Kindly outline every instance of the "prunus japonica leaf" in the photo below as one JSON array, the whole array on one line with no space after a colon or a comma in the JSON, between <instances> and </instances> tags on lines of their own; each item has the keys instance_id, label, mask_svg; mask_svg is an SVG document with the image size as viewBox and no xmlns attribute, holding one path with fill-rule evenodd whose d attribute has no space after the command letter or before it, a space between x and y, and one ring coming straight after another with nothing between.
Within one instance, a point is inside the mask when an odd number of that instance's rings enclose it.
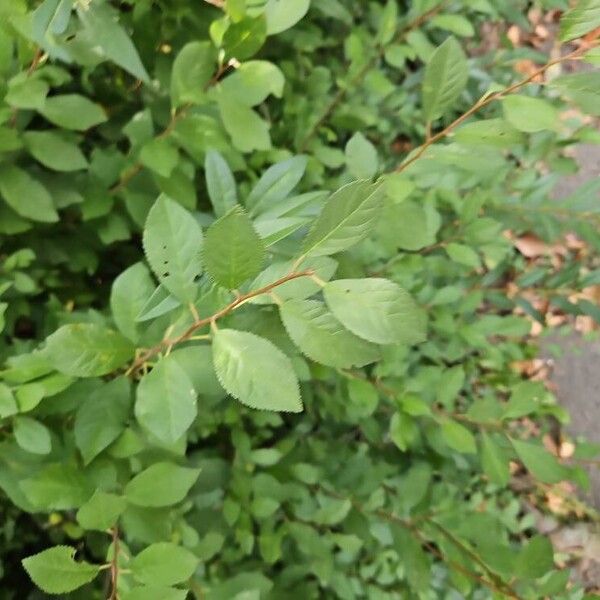
<instances>
[{"instance_id":1,"label":"prunus japonica leaf","mask_svg":"<svg viewBox=\"0 0 600 600\"><path fill-rule=\"evenodd\" d=\"M169 542L161 542L151 545L143 550L131 560L130 567L134 578L143 583L151 585L167 586L183 582L191 577L199 563L199 559L187 549Z\"/></svg>"},{"instance_id":2,"label":"prunus japonica leaf","mask_svg":"<svg viewBox=\"0 0 600 600\"><path fill-rule=\"evenodd\" d=\"M131 407L130 388L127 378L121 377L104 384L93 392L90 396L81 402L76 412L74 426L75 442L83 457L85 465L90 462L113 442L125 429Z\"/></svg>"},{"instance_id":3,"label":"prunus japonica leaf","mask_svg":"<svg viewBox=\"0 0 600 600\"><path fill-rule=\"evenodd\" d=\"M330 255L348 249L362 240L371 232L380 214L382 203L383 192L380 184L361 180L343 186L331 195L309 232L304 242L303 249L304 254L314 256Z\"/></svg>"},{"instance_id":4,"label":"prunus japonica leaf","mask_svg":"<svg viewBox=\"0 0 600 600\"><path fill-rule=\"evenodd\" d=\"M19 416L13 420L13 431L17 444L26 451L35 454L49 454L51 450L51 438L49 430L43 424L36 420L29 417Z\"/></svg>"},{"instance_id":5,"label":"prunus japonica leaf","mask_svg":"<svg viewBox=\"0 0 600 600\"><path fill-rule=\"evenodd\" d=\"M560 24L559 39L564 42L583 36L589 32L600 26L600 0L579 0L573 7L565 12L560 19Z\"/></svg>"},{"instance_id":6,"label":"prunus japonica leaf","mask_svg":"<svg viewBox=\"0 0 600 600\"><path fill-rule=\"evenodd\" d=\"M156 462L135 476L125 487L125 497L128 502L141 507L161 507L176 504L183 500L199 476L200 469L183 467L170 462Z\"/></svg>"},{"instance_id":7,"label":"prunus japonica leaf","mask_svg":"<svg viewBox=\"0 0 600 600\"><path fill-rule=\"evenodd\" d=\"M215 370L220 381L227 392L251 408L287 412L302 412L302 406L297 379L289 358L271 342L252 333L227 329L219 329L213 335L213 358ZM272 376L277 372L277 377Z\"/></svg>"},{"instance_id":8,"label":"prunus japonica leaf","mask_svg":"<svg viewBox=\"0 0 600 600\"><path fill-rule=\"evenodd\" d=\"M424 119L429 122L440 117L453 106L465 87L468 79L468 71L467 60L463 50L454 37L448 37L435 51L431 57L425 69L422 90Z\"/></svg>"},{"instance_id":9,"label":"prunus japonica leaf","mask_svg":"<svg viewBox=\"0 0 600 600\"><path fill-rule=\"evenodd\" d=\"M482 432L480 438L480 459L483 470L492 483L502 486L506 485L510 479L509 460L504 454L499 446L491 436L485 432Z\"/></svg>"},{"instance_id":10,"label":"prunus japonica leaf","mask_svg":"<svg viewBox=\"0 0 600 600\"><path fill-rule=\"evenodd\" d=\"M134 348L129 340L116 331L91 323L77 323L63 326L47 338L44 353L48 360L55 369L67 375L78 377L91 377L103 375L114 371L125 364L134 354Z\"/></svg>"},{"instance_id":11,"label":"prunus japonica leaf","mask_svg":"<svg viewBox=\"0 0 600 600\"><path fill-rule=\"evenodd\" d=\"M113 318L120 332L133 342L137 342L140 338L141 330L137 323L138 316L143 310L154 293L155 287L148 269L144 263L138 262L123 271L114 281L111 288L110 305Z\"/></svg>"},{"instance_id":12,"label":"prunus japonica leaf","mask_svg":"<svg viewBox=\"0 0 600 600\"><path fill-rule=\"evenodd\" d=\"M510 440L518 457L535 478L544 483L552 484L567 479L569 474L567 469L557 461L558 460L543 447L535 444L514 439Z\"/></svg>"},{"instance_id":13,"label":"prunus japonica leaf","mask_svg":"<svg viewBox=\"0 0 600 600\"><path fill-rule=\"evenodd\" d=\"M194 302L197 292L196 279L201 275L201 251L203 238L201 227L191 214L177 203L166 196L161 195L150 210L144 227L143 240L144 250L150 266L163 286L170 291L172 295L182 302Z\"/></svg>"},{"instance_id":14,"label":"prunus japonica leaf","mask_svg":"<svg viewBox=\"0 0 600 600\"><path fill-rule=\"evenodd\" d=\"M0 194L8 205L20 216L35 221L50 223L57 222L59 218L51 196L46 187L26 171L13 165L8 164L0 166Z\"/></svg>"},{"instance_id":15,"label":"prunus japonica leaf","mask_svg":"<svg viewBox=\"0 0 600 600\"><path fill-rule=\"evenodd\" d=\"M249 58L256 54L265 42L267 33L267 24L264 15L259 15L257 18L247 17L236 23L232 23L227 29L223 37L223 47L227 56L241 61Z\"/></svg>"},{"instance_id":16,"label":"prunus japonica leaf","mask_svg":"<svg viewBox=\"0 0 600 600\"><path fill-rule=\"evenodd\" d=\"M307 164L307 157L303 156L296 156L289 159L277 163L268 168L254 186L245 201L246 205L252 214L260 214L275 206L289 195L292 190L296 187L304 174Z\"/></svg>"},{"instance_id":17,"label":"prunus japonica leaf","mask_svg":"<svg viewBox=\"0 0 600 600\"><path fill-rule=\"evenodd\" d=\"M135 321L139 323L159 317L173 310L181 305L181 301L169 293L163 284L159 284L152 293L136 316Z\"/></svg>"},{"instance_id":18,"label":"prunus japonica leaf","mask_svg":"<svg viewBox=\"0 0 600 600\"><path fill-rule=\"evenodd\" d=\"M271 94L280 98L282 94L285 80L282 72L275 64L262 60L254 60L242 63L234 72L222 81L221 86L223 92L237 101L250 107L261 104Z\"/></svg>"},{"instance_id":19,"label":"prunus japonica leaf","mask_svg":"<svg viewBox=\"0 0 600 600\"><path fill-rule=\"evenodd\" d=\"M159 361L150 372L143 376L137 388L136 394L135 415L139 423L148 431L161 441L167 444L173 444L184 434L193 422L197 414L196 392L185 370L170 356Z\"/></svg>"},{"instance_id":20,"label":"prunus japonica leaf","mask_svg":"<svg viewBox=\"0 0 600 600\"><path fill-rule=\"evenodd\" d=\"M99 572L99 565L94 565L84 561L78 561L74 560L75 548L68 546L56 546L26 558L22 562L23 566L32 580L40 589L49 594L64 594L75 590L93 580Z\"/></svg>"},{"instance_id":21,"label":"prunus japonica leaf","mask_svg":"<svg viewBox=\"0 0 600 600\"><path fill-rule=\"evenodd\" d=\"M283 217L274 219L265 219L259 218L254 223L254 227L259 235L265 247L269 247L284 239L302 227L308 224L312 219L304 217Z\"/></svg>"},{"instance_id":22,"label":"prunus japonica leaf","mask_svg":"<svg viewBox=\"0 0 600 600\"><path fill-rule=\"evenodd\" d=\"M378 167L378 162L377 151L371 142L360 132L356 132L347 143L345 149L346 164L349 172L355 179L370 179L376 174Z\"/></svg>"},{"instance_id":23,"label":"prunus japonica leaf","mask_svg":"<svg viewBox=\"0 0 600 600\"><path fill-rule=\"evenodd\" d=\"M80 131L84 131L90 128L106 121L107 117L102 107L92 101L84 96L77 94L66 94L62 95L56 95L48 98L39 112L49 121L55 125L67 129Z\"/></svg>"},{"instance_id":24,"label":"prunus japonica leaf","mask_svg":"<svg viewBox=\"0 0 600 600\"><path fill-rule=\"evenodd\" d=\"M127 507L127 503L124 498L115 494L105 492L101 490L96 490L91 498L84 504L79 509L76 514L77 520L82 527L87 530L92 530L105 531L114 526L117 522L119 517Z\"/></svg>"},{"instance_id":25,"label":"prunus japonica leaf","mask_svg":"<svg viewBox=\"0 0 600 600\"><path fill-rule=\"evenodd\" d=\"M554 560L553 556L554 552L552 544L548 537L541 535L537 535L530 539L526 546L522 548L516 561L516 575L521 578L528 579L537 579L543 576L554 568Z\"/></svg>"},{"instance_id":26,"label":"prunus japonica leaf","mask_svg":"<svg viewBox=\"0 0 600 600\"><path fill-rule=\"evenodd\" d=\"M157 137L147 142L141 149L139 157L141 164L153 171L163 178L169 178L177 165L179 160L179 154L177 148L173 145L169 139L164 137Z\"/></svg>"},{"instance_id":27,"label":"prunus japonica leaf","mask_svg":"<svg viewBox=\"0 0 600 600\"><path fill-rule=\"evenodd\" d=\"M558 110L550 103L544 99L521 95L512 95L503 99L502 103L505 117L508 122L518 130L523 132L532 133L544 130L555 130L560 123Z\"/></svg>"},{"instance_id":28,"label":"prunus japonica leaf","mask_svg":"<svg viewBox=\"0 0 600 600\"><path fill-rule=\"evenodd\" d=\"M265 10L267 31L267 35L273 35L284 31L292 27L302 19L308 11L310 4L310 0L268 0Z\"/></svg>"},{"instance_id":29,"label":"prunus japonica leaf","mask_svg":"<svg viewBox=\"0 0 600 600\"><path fill-rule=\"evenodd\" d=\"M269 133L269 125L251 108L222 93L218 97L218 104L220 113L224 128L231 137L232 142L235 148L242 152L247 153L257 150L269 150L271 147L271 141Z\"/></svg>"},{"instance_id":30,"label":"prunus japonica leaf","mask_svg":"<svg viewBox=\"0 0 600 600\"><path fill-rule=\"evenodd\" d=\"M50 463L36 473L19 482L19 486L28 500L38 511L61 510L68 510L77 508L86 502L92 493L91 482L85 476L82 470L70 464Z\"/></svg>"},{"instance_id":31,"label":"prunus japonica leaf","mask_svg":"<svg viewBox=\"0 0 600 600\"><path fill-rule=\"evenodd\" d=\"M3 383L0 383L0 417L2 419L15 414L19 411L15 397L10 387Z\"/></svg>"},{"instance_id":32,"label":"prunus japonica leaf","mask_svg":"<svg viewBox=\"0 0 600 600\"><path fill-rule=\"evenodd\" d=\"M358 337L346 329L342 325L327 309L323 302L313 300L288 300L280 306L280 313L288 334L301 351L312 360L336 368L345 368L360 367L378 360L380 356L380 352L377 346Z\"/></svg>"},{"instance_id":33,"label":"prunus japonica leaf","mask_svg":"<svg viewBox=\"0 0 600 600\"><path fill-rule=\"evenodd\" d=\"M237 193L235 181L233 175L229 166L220 153L214 150L209 150L206 154L204 166L206 175L206 181L209 197L216 215L219 217L223 216L237 204Z\"/></svg>"},{"instance_id":34,"label":"prunus japonica leaf","mask_svg":"<svg viewBox=\"0 0 600 600\"><path fill-rule=\"evenodd\" d=\"M215 373L212 360L212 348L208 345L196 345L174 350L168 357L177 362L186 373L198 395L223 397L225 393Z\"/></svg>"},{"instance_id":35,"label":"prunus japonica leaf","mask_svg":"<svg viewBox=\"0 0 600 600\"><path fill-rule=\"evenodd\" d=\"M441 424L441 431L442 437L448 446L455 451L462 453L472 454L476 453L476 448L475 439L472 433L463 425L452 419L445 419Z\"/></svg>"},{"instance_id":36,"label":"prunus japonica leaf","mask_svg":"<svg viewBox=\"0 0 600 600\"><path fill-rule=\"evenodd\" d=\"M45 166L56 171L63 171L67 172L81 170L87 168L88 162L76 143L58 131L28 131L22 136L26 147L33 157Z\"/></svg>"},{"instance_id":37,"label":"prunus japonica leaf","mask_svg":"<svg viewBox=\"0 0 600 600\"><path fill-rule=\"evenodd\" d=\"M212 44L207 41L193 41L188 43L179 51L173 63L170 88L171 100L173 107L178 107L187 103L200 103L205 96L205 89L211 78L216 65L216 52Z\"/></svg>"},{"instance_id":38,"label":"prunus japonica leaf","mask_svg":"<svg viewBox=\"0 0 600 600\"><path fill-rule=\"evenodd\" d=\"M323 289L325 299L334 316L348 329L357 336L377 344L415 344L425 340L425 319L422 311L407 292L391 281L379 278L370 278L366 279L344 279L327 283Z\"/></svg>"},{"instance_id":39,"label":"prunus japonica leaf","mask_svg":"<svg viewBox=\"0 0 600 600\"><path fill-rule=\"evenodd\" d=\"M265 257L265 249L262 241L242 207L236 206L212 225L207 231L203 249L203 261L206 272L216 283L228 289L235 289L246 280L257 275L261 268Z\"/></svg>"}]
</instances>

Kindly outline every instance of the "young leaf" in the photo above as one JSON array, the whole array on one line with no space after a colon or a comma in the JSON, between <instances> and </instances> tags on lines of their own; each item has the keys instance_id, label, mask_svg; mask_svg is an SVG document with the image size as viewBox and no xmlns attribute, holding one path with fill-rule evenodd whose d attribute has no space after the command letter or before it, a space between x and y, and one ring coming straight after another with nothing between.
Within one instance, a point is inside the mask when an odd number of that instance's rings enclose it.
<instances>
[{"instance_id":1,"label":"young leaf","mask_svg":"<svg viewBox=\"0 0 600 600\"><path fill-rule=\"evenodd\" d=\"M220 285L229 289L235 289L246 280L257 275L261 268L264 259L265 249L262 241L242 207L236 206L212 225L207 232L203 250L203 260L206 271L211 278Z\"/></svg>"},{"instance_id":2,"label":"young leaf","mask_svg":"<svg viewBox=\"0 0 600 600\"><path fill-rule=\"evenodd\" d=\"M63 594L73 591L91 581L96 577L99 571L99 566L84 562L74 561L75 549L68 546L56 546L22 560L23 566L34 583L43 591L49 594Z\"/></svg>"},{"instance_id":3,"label":"young leaf","mask_svg":"<svg viewBox=\"0 0 600 600\"><path fill-rule=\"evenodd\" d=\"M143 583L162 586L168 586L185 581L192 576L199 562L198 558L188 550L172 543L166 542L154 543L146 548L131 560L130 568L134 577Z\"/></svg>"},{"instance_id":4,"label":"young leaf","mask_svg":"<svg viewBox=\"0 0 600 600\"><path fill-rule=\"evenodd\" d=\"M310 4L310 0L268 0L265 10L267 29L267 35L273 35L282 32L292 27L303 18L308 11Z\"/></svg>"},{"instance_id":5,"label":"young leaf","mask_svg":"<svg viewBox=\"0 0 600 600\"><path fill-rule=\"evenodd\" d=\"M246 199L245 203L252 214L260 214L275 206L282 200L286 198L299 182L304 174L307 164L307 158L304 156L296 156L287 160L272 165L261 177L255 185Z\"/></svg>"},{"instance_id":6,"label":"young leaf","mask_svg":"<svg viewBox=\"0 0 600 600\"><path fill-rule=\"evenodd\" d=\"M159 361L148 374L144 375L137 388L135 410L136 418L141 425L161 441L167 444L174 444L190 427L197 415L196 392L185 370L174 360L169 356Z\"/></svg>"},{"instance_id":7,"label":"young leaf","mask_svg":"<svg viewBox=\"0 0 600 600\"><path fill-rule=\"evenodd\" d=\"M322 302L311 300L287 300L280 308L280 313L285 327L292 340L304 354L314 361L336 368L345 368L360 367L376 361L381 357L377 346L359 338L344 328L340 322L328 311Z\"/></svg>"},{"instance_id":8,"label":"young leaf","mask_svg":"<svg viewBox=\"0 0 600 600\"><path fill-rule=\"evenodd\" d=\"M544 483L557 483L568 478L568 473L567 469L557 462L557 459L541 446L519 440L511 439L513 447L519 458L534 477Z\"/></svg>"},{"instance_id":9,"label":"young leaf","mask_svg":"<svg viewBox=\"0 0 600 600\"><path fill-rule=\"evenodd\" d=\"M0 193L6 202L15 212L23 217L36 221L50 223L57 222L59 218L50 195L46 188L26 171L12 165L7 164L0 166Z\"/></svg>"},{"instance_id":10,"label":"young leaf","mask_svg":"<svg viewBox=\"0 0 600 600\"><path fill-rule=\"evenodd\" d=\"M297 379L289 358L271 342L251 333L220 328L213 336L213 359L216 373L225 390L244 404L256 409L292 412L302 412L302 406ZM277 377L272 377L273 373L277 373Z\"/></svg>"},{"instance_id":11,"label":"young leaf","mask_svg":"<svg viewBox=\"0 0 600 600\"><path fill-rule=\"evenodd\" d=\"M38 421L28 417L22 416L14 418L13 425L13 431L17 444L26 451L36 454L49 454L51 450L51 439L49 430L42 424Z\"/></svg>"},{"instance_id":12,"label":"young leaf","mask_svg":"<svg viewBox=\"0 0 600 600\"><path fill-rule=\"evenodd\" d=\"M389 280L377 278L337 280L327 283L323 289L325 299L334 316L351 332L362 338L377 344L415 344L425 340L425 316L407 292Z\"/></svg>"},{"instance_id":13,"label":"young leaf","mask_svg":"<svg viewBox=\"0 0 600 600\"><path fill-rule=\"evenodd\" d=\"M518 130L523 132L532 133L548 129L552 130L556 129L560 122L558 110L545 100L522 95L513 95L505 97L502 102L504 113L506 120Z\"/></svg>"},{"instance_id":14,"label":"young leaf","mask_svg":"<svg viewBox=\"0 0 600 600\"><path fill-rule=\"evenodd\" d=\"M75 442L83 457L85 465L89 463L115 440L125 429L130 410L130 387L128 381L125 377L120 377L101 386L82 402L77 411L74 426Z\"/></svg>"},{"instance_id":15,"label":"young leaf","mask_svg":"<svg viewBox=\"0 0 600 600\"><path fill-rule=\"evenodd\" d=\"M120 331L134 343L138 341L140 336L140 331L136 322L138 316L142 311L153 294L155 287L149 271L144 263L139 262L134 264L121 273L113 282L110 298L110 306L114 321Z\"/></svg>"},{"instance_id":16,"label":"young leaf","mask_svg":"<svg viewBox=\"0 0 600 600\"><path fill-rule=\"evenodd\" d=\"M464 89L468 79L468 69L466 57L460 45L454 37L448 37L436 50L433 54L425 69L422 91L423 99L423 112L425 120L429 122L441 117L448 109L452 107Z\"/></svg>"},{"instance_id":17,"label":"young leaf","mask_svg":"<svg viewBox=\"0 0 600 600\"><path fill-rule=\"evenodd\" d=\"M346 145L345 150L346 163L348 170L353 177L357 179L371 179L377 173L378 164L377 151L371 142L360 132L356 132L350 139Z\"/></svg>"},{"instance_id":18,"label":"young leaf","mask_svg":"<svg viewBox=\"0 0 600 600\"><path fill-rule=\"evenodd\" d=\"M480 453L480 458L482 467L485 473L491 482L498 485L502 486L506 486L510 478L509 461L503 454L501 449L491 437L487 433L482 432L480 438L481 442Z\"/></svg>"},{"instance_id":19,"label":"young leaf","mask_svg":"<svg viewBox=\"0 0 600 600\"><path fill-rule=\"evenodd\" d=\"M563 42L569 41L582 36L600 26L600 0L580 0L569 10L565 12L560 20L560 26L559 39Z\"/></svg>"},{"instance_id":20,"label":"young leaf","mask_svg":"<svg viewBox=\"0 0 600 600\"><path fill-rule=\"evenodd\" d=\"M204 166L206 175L206 181L209 197L217 217L221 217L224 215L237 204L237 194L235 181L232 173L227 163L220 153L214 150L209 150L206 154Z\"/></svg>"},{"instance_id":21,"label":"young leaf","mask_svg":"<svg viewBox=\"0 0 600 600\"><path fill-rule=\"evenodd\" d=\"M200 103L205 96L205 89L211 78L215 68L216 58L216 51L209 41L194 41L186 44L179 52L173 63L171 78L171 86L170 90L172 105L175 108L187 103Z\"/></svg>"},{"instance_id":22,"label":"young leaf","mask_svg":"<svg viewBox=\"0 0 600 600\"><path fill-rule=\"evenodd\" d=\"M93 496L84 504L78 510L76 516L77 520L82 527L87 530L93 530L104 531L114 526L120 516L127 506L126 500L120 496L102 491L103 490L96 490Z\"/></svg>"},{"instance_id":23,"label":"young leaf","mask_svg":"<svg viewBox=\"0 0 600 600\"><path fill-rule=\"evenodd\" d=\"M143 246L150 266L164 287L180 301L189 303L195 300L197 292L196 280L201 272L201 261L202 231L199 224L189 212L168 197L161 195L151 209L146 220L143 237Z\"/></svg>"},{"instance_id":24,"label":"young leaf","mask_svg":"<svg viewBox=\"0 0 600 600\"><path fill-rule=\"evenodd\" d=\"M23 139L28 150L34 158L47 167L54 170L67 172L86 169L88 165L86 158L76 144L58 131L28 131L23 135Z\"/></svg>"},{"instance_id":25,"label":"young leaf","mask_svg":"<svg viewBox=\"0 0 600 600\"><path fill-rule=\"evenodd\" d=\"M47 120L60 127L71 130L84 131L107 120L106 114L100 105L93 102L84 96L76 94L65 94L52 96L46 100L43 106L39 111Z\"/></svg>"},{"instance_id":26,"label":"young leaf","mask_svg":"<svg viewBox=\"0 0 600 600\"><path fill-rule=\"evenodd\" d=\"M91 377L104 375L116 370L134 356L134 349L129 340L113 330L91 323L82 323L62 326L47 339L44 354L55 369L67 375L78 377Z\"/></svg>"},{"instance_id":27,"label":"young leaf","mask_svg":"<svg viewBox=\"0 0 600 600\"><path fill-rule=\"evenodd\" d=\"M125 497L127 501L135 505L145 507L155 507L170 506L178 503L183 500L198 477L200 469L182 467L168 462L156 462L133 478L125 487Z\"/></svg>"},{"instance_id":28,"label":"young leaf","mask_svg":"<svg viewBox=\"0 0 600 600\"><path fill-rule=\"evenodd\" d=\"M372 230L379 216L382 202L382 189L379 183L372 184L368 181L356 181L342 187L331 195L320 215L306 237L303 248L303 254L314 256L330 255L347 249L364 239Z\"/></svg>"}]
</instances>

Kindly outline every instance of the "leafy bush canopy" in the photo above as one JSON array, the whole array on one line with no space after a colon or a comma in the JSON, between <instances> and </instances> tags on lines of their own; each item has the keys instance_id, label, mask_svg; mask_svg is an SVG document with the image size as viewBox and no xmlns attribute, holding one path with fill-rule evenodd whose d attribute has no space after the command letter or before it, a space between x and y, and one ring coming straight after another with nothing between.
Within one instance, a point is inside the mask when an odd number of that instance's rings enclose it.
<instances>
[{"instance_id":1,"label":"leafy bush canopy","mask_svg":"<svg viewBox=\"0 0 600 600\"><path fill-rule=\"evenodd\" d=\"M12 544L30 578L47 594L128 600L292 598L582 598L582 589L568 585L568 572L556 569L549 540L532 534L532 517L521 512L517 475L538 495L566 478L585 485L585 472L552 454L527 432L567 417L540 381L528 381L514 365L531 362L536 350L528 338L532 323L546 320L527 292L543 290L548 308L599 319L597 305L563 293L599 283L589 265L600 246L596 181L559 204L547 199L559 176L575 167L562 151L574 142L599 140L582 113L599 114L599 73L557 75L555 65L576 58L599 63L592 31L600 25L600 3L588 0L570 9L561 0L538 2L541 8L566 9L560 21L561 55L549 62L536 51L504 43L491 54L478 47L476 32L484 22L501 20L524 27L525 2L360 2L329 0L124 1L86 0L0 1L0 192L2 357L0 408L5 436L0 444L0 486L9 515L26 514L42 535ZM593 250L585 261L573 251L558 264L549 259L533 264L516 249L507 232L551 240L571 230ZM22 595L27 584L13 568L2 587ZM524 58L541 65L519 81L512 66ZM563 98L581 111L562 115Z\"/></svg>"}]
</instances>

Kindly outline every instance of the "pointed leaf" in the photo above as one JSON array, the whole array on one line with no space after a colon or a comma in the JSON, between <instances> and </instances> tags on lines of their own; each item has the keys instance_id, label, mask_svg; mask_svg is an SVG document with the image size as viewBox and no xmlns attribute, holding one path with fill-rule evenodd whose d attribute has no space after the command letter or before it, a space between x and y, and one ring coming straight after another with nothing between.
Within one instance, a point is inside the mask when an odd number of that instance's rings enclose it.
<instances>
[{"instance_id":1,"label":"pointed leaf","mask_svg":"<svg viewBox=\"0 0 600 600\"><path fill-rule=\"evenodd\" d=\"M220 153L214 150L210 150L206 153L205 164L206 181L209 197L213 206L215 214L219 217L224 215L237 204L237 194L235 181L232 173L227 163Z\"/></svg>"},{"instance_id":2,"label":"pointed leaf","mask_svg":"<svg viewBox=\"0 0 600 600\"><path fill-rule=\"evenodd\" d=\"M227 392L252 408L267 410L294 412L303 411L299 391L298 382L289 358L271 342L251 333L220 328L213 336L213 359L216 373L221 383ZM277 377L272 376L277 372Z\"/></svg>"},{"instance_id":3,"label":"pointed leaf","mask_svg":"<svg viewBox=\"0 0 600 600\"><path fill-rule=\"evenodd\" d=\"M79 509L76 515L77 520L82 527L87 530L92 530L105 531L114 526L120 516L127 506L126 500L120 496L99 490L96 490L93 496L84 504Z\"/></svg>"},{"instance_id":4,"label":"pointed leaf","mask_svg":"<svg viewBox=\"0 0 600 600\"><path fill-rule=\"evenodd\" d=\"M218 104L220 113L225 129L230 136L234 147L240 151L246 153L252 152L254 150L269 150L271 147L271 141L269 133L269 125L262 119L258 115L254 110L228 96L222 94L218 96Z\"/></svg>"},{"instance_id":5,"label":"pointed leaf","mask_svg":"<svg viewBox=\"0 0 600 600\"><path fill-rule=\"evenodd\" d=\"M86 158L76 144L58 131L28 131L23 136L24 143L31 155L42 164L47 167L54 170L67 172L86 169L88 165Z\"/></svg>"},{"instance_id":6,"label":"pointed leaf","mask_svg":"<svg viewBox=\"0 0 600 600\"><path fill-rule=\"evenodd\" d=\"M71 130L84 131L107 120L107 116L101 106L93 102L84 96L77 94L65 94L63 95L57 95L47 98L43 106L39 111L47 120L60 127Z\"/></svg>"},{"instance_id":7,"label":"pointed leaf","mask_svg":"<svg viewBox=\"0 0 600 600\"><path fill-rule=\"evenodd\" d=\"M472 433L467 428L456 421L451 419L447 419L442 422L441 427L441 433L444 440L449 447L458 452L472 454L476 453L476 448L475 439Z\"/></svg>"},{"instance_id":8,"label":"pointed leaf","mask_svg":"<svg viewBox=\"0 0 600 600\"><path fill-rule=\"evenodd\" d=\"M183 582L192 576L199 562L198 558L188 550L175 544L167 542L161 542L150 545L132 559L130 566L133 576L142 583L167 586Z\"/></svg>"},{"instance_id":9,"label":"pointed leaf","mask_svg":"<svg viewBox=\"0 0 600 600\"><path fill-rule=\"evenodd\" d=\"M372 230L380 214L383 194L381 185L377 183L373 184L368 181L355 181L339 189L331 195L320 215L309 232L303 247L303 253L312 256L330 255L347 249L364 239Z\"/></svg>"},{"instance_id":10,"label":"pointed leaf","mask_svg":"<svg viewBox=\"0 0 600 600\"><path fill-rule=\"evenodd\" d=\"M342 325L326 308L322 302L311 300L289 300L280 307L281 317L287 331L293 341L304 354L314 361L336 368L345 368L360 367L380 359L380 353L377 346L359 338L346 329Z\"/></svg>"},{"instance_id":11,"label":"pointed leaf","mask_svg":"<svg viewBox=\"0 0 600 600\"><path fill-rule=\"evenodd\" d=\"M189 212L165 195L161 195L151 209L146 220L143 237L143 246L150 266L162 284L174 296L182 302L194 302L197 292L196 280L202 272L201 263L202 230L197 222Z\"/></svg>"},{"instance_id":12,"label":"pointed leaf","mask_svg":"<svg viewBox=\"0 0 600 600\"><path fill-rule=\"evenodd\" d=\"M49 454L51 450L51 439L49 430L40 422L28 417L21 416L14 418L13 425L13 431L17 444L26 451L36 454Z\"/></svg>"},{"instance_id":13,"label":"pointed leaf","mask_svg":"<svg viewBox=\"0 0 600 600\"><path fill-rule=\"evenodd\" d=\"M194 41L186 44L179 52L173 63L171 79L171 87L170 91L172 104L175 108L187 103L200 103L205 95L205 89L211 78L216 65L216 50L209 41Z\"/></svg>"},{"instance_id":14,"label":"pointed leaf","mask_svg":"<svg viewBox=\"0 0 600 600\"><path fill-rule=\"evenodd\" d=\"M568 472L566 468L559 463L556 458L549 453L545 448L534 444L513 439L510 440L519 458L534 477L545 483L557 483L568 478Z\"/></svg>"},{"instance_id":15,"label":"pointed leaf","mask_svg":"<svg viewBox=\"0 0 600 600\"><path fill-rule=\"evenodd\" d=\"M578 0L572 8L564 13L560 21L560 30L559 37L562 42L566 42L584 35L600 26L600 0Z\"/></svg>"},{"instance_id":16,"label":"pointed leaf","mask_svg":"<svg viewBox=\"0 0 600 600\"><path fill-rule=\"evenodd\" d=\"M348 170L353 177L359 179L370 179L376 174L378 167L378 162L377 151L371 142L360 132L356 132L350 139L346 145L345 149L346 163Z\"/></svg>"},{"instance_id":17,"label":"pointed leaf","mask_svg":"<svg viewBox=\"0 0 600 600\"><path fill-rule=\"evenodd\" d=\"M308 11L310 4L310 0L269 0L266 6L265 11L267 26L267 35L273 35L282 32L292 27L303 18Z\"/></svg>"},{"instance_id":18,"label":"pointed leaf","mask_svg":"<svg viewBox=\"0 0 600 600\"><path fill-rule=\"evenodd\" d=\"M337 280L326 284L323 291L326 302L335 317L349 330L363 339L379 344L415 344L425 340L425 316L408 293L390 280L376 278L368 279L355 279Z\"/></svg>"},{"instance_id":19,"label":"pointed leaf","mask_svg":"<svg viewBox=\"0 0 600 600\"><path fill-rule=\"evenodd\" d=\"M481 442L480 455L481 464L484 472L492 483L502 486L506 486L510 478L509 461L503 454L501 449L491 437L483 431L480 438Z\"/></svg>"}]
</instances>

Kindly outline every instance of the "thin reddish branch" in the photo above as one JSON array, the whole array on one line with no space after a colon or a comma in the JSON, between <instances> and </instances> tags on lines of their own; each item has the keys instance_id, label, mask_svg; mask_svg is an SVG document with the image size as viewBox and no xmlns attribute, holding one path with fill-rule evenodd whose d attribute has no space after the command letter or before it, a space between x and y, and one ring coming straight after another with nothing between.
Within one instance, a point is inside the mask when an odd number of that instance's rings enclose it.
<instances>
[{"instance_id":1,"label":"thin reddish branch","mask_svg":"<svg viewBox=\"0 0 600 600\"><path fill-rule=\"evenodd\" d=\"M111 591L108 600L118 600L118 583L119 569L118 565L119 549L119 535L118 526L115 524L111 531L112 537L112 556L110 564L110 573Z\"/></svg>"}]
</instances>

